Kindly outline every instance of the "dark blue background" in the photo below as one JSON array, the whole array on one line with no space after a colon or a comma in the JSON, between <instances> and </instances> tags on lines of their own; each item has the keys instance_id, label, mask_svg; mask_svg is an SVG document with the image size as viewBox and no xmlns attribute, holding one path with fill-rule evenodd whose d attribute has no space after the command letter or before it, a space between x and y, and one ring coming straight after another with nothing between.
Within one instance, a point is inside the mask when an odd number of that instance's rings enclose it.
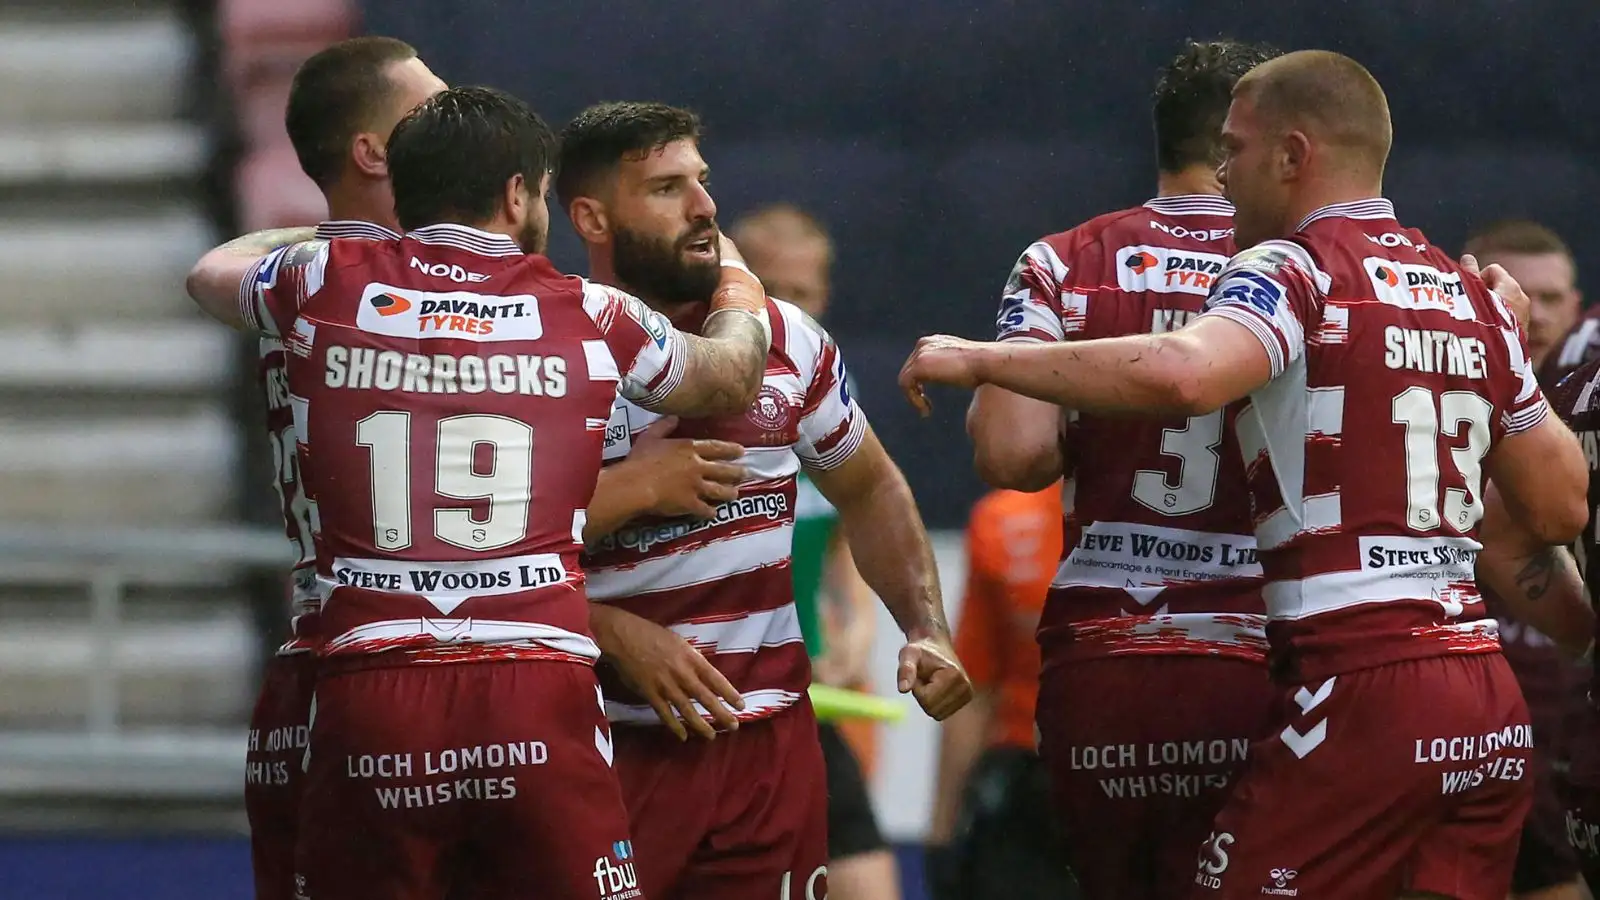
<instances>
[{"instance_id":1,"label":"dark blue background","mask_svg":"<svg viewBox=\"0 0 1600 900\"><path fill-rule=\"evenodd\" d=\"M1117 2L844 0L521 2L517 0L386 0L366 3L366 29L411 40L447 81L492 83L520 94L556 126L586 104L607 99L658 99L699 109L709 126L705 147L724 224L757 203L787 199L814 209L832 228L840 244L832 327L846 350L873 420L909 476L932 523L957 526L978 491L960 424L966 397L940 394L937 419L921 423L897 395L892 379L916 335L939 329L986 337L999 288L1020 250L1036 237L1145 199L1154 188L1147 102L1156 69L1188 37L1225 35L1348 52L1369 66L1388 90L1396 122L1396 146L1387 185L1405 223L1423 228L1441 246L1457 248L1469 227L1511 214L1538 216L1567 234L1584 266L1600 265L1600 254L1588 240L1589 208L1600 187L1595 155L1600 106L1591 49L1600 45L1600 19L1563 0L1329 0ZM582 271L577 244L557 216L553 254L569 270Z\"/></svg>"}]
</instances>

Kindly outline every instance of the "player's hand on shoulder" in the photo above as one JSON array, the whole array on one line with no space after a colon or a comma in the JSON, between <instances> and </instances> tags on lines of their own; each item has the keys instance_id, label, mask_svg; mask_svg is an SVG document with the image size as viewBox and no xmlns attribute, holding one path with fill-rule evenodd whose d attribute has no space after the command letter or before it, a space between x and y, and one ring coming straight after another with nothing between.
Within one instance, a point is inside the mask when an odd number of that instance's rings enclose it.
<instances>
[{"instance_id":1,"label":"player's hand on shoulder","mask_svg":"<svg viewBox=\"0 0 1600 900\"><path fill-rule=\"evenodd\" d=\"M960 662L949 637L942 635L911 640L900 650L897 680L897 688L902 693L911 693L927 715L937 721L942 721L961 709L973 698L974 690L970 679Z\"/></svg>"},{"instance_id":2,"label":"player's hand on shoulder","mask_svg":"<svg viewBox=\"0 0 1600 900\"><path fill-rule=\"evenodd\" d=\"M682 742L690 732L706 740L714 740L717 730L732 731L739 727L735 711L744 709L742 696L702 653L674 632L658 624L619 609L604 607L591 620L608 662L612 664L627 685L644 697L663 723Z\"/></svg>"},{"instance_id":3,"label":"player's hand on shoulder","mask_svg":"<svg viewBox=\"0 0 1600 900\"><path fill-rule=\"evenodd\" d=\"M980 361L990 344L972 341L949 335L933 335L920 338L900 372L899 383L909 402L924 415L931 413L931 406L923 389L925 384L934 383L974 389L980 382Z\"/></svg>"},{"instance_id":4,"label":"player's hand on shoulder","mask_svg":"<svg viewBox=\"0 0 1600 900\"><path fill-rule=\"evenodd\" d=\"M1523 330L1528 328L1531 311L1531 300L1516 280L1501 265L1493 264L1480 270L1478 262L1470 253L1462 256L1460 264L1465 271L1481 278L1489 289L1497 294L1505 304Z\"/></svg>"},{"instance_id":5,"label":"player's hand on shoulder","mask_svg":"<svg viewBox=\"0 0 1600 900\"><path fill-rule=\"evenodd\" d=\"M635 442L632 451L623 463L636 470L637 476L648 483L654 502L646 512L664 516L715 517L717 505L737 499L739 485L747 475L746 468L735 463L744 453L743 446L725 441L704 439L676 439L669 436L678 423L677 417L663 417L644 431Z\"/></svg>"}]
</instances>

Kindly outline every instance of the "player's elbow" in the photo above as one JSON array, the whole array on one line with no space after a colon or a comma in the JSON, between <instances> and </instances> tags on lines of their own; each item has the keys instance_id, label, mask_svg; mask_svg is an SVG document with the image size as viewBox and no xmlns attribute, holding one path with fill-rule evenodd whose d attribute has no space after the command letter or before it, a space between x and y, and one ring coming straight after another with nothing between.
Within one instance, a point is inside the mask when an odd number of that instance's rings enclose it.
<instances>
[{"instance_id":1,"label":"player's elbow","mask_svg":"<svg viewBox=\"0 0 1600 900\"><path fill-rule=\"evenodd\" d=\"M1550 497L1529 521L1530 531L1542 541L1554 545L1570 544L1581 535L1589 519L1586 492L1580 489L1569 494Z\"/></svg>"},{"instance_id":2,"label":"player's elbow","mask_svg":"<svg viewBox=\"0 0 1600 900\"><path fill-rule=\"evenodd\" d=\"M1026 492L1036 492L1047 488L1060 476L1059 463L1051 453L1035 451L1002 442L975 441L973 462L976 473L989 487Z\"/></svg>"}]
</instances>

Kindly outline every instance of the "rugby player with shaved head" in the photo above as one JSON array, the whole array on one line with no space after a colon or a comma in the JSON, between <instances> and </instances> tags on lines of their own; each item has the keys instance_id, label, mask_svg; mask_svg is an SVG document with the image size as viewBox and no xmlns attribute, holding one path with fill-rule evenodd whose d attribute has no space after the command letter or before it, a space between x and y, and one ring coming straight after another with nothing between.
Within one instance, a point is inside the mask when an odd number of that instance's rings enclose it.
<instances>
[{"instance_id":1,"label":"rugby player with shaved head","mask_svg":"<svg viewBox=\"0 0 1600 900\"><path fill-rule=\"evenodd\" d=\"M1265 587L1271 666L1278 694L1269 735L1256 743L1199 857L1192 898L1298 897L1304 900L1412 897L1501 900L1507 895L1521 824L1531 801L1529 716L1474 581L1480 529L1516 530L1535 544L1571 541L1587 523L1585 459L1571 432L1549 412L1518 323L1500 295L1398 219L1381 186L1393 130L1384 92L1365 67L1338 53L1301 50L1266 62L1239 79L1223 130L1225 157L1219 174L1234 208L1238 252L1215 279L1204 312L1178 331L1065 344L980 344L940 335L921 340L901 373L907 396L925 408L924 382L994 386L1090 413L1198 415L1242 401L1232 432L1243 458ZM1515 283L1496 270L1498 290L1523 300ZM1486 498L1486 476L1499 492Z\"/></svg>"}]
</instances>

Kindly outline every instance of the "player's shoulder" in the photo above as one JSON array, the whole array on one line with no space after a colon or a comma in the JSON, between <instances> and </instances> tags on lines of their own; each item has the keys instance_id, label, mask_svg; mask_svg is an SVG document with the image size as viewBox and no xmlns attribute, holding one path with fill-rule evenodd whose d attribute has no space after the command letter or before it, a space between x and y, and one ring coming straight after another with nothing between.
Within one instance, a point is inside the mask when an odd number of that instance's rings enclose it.
<instances>
[{"instance_id":1,"label":"player's shoulder","mask_svg":"<svg viewBox=\"0 0 1600 900\"><path fill-rule=\"evenodd\" d=\"M768 310L769 320L773 327L773 346L798 359L816 357L833 340L824 326L796 304L768 295Z\"/></svg>"},{"instance_id":2,"label":"player's shoulder","mask_svg":"<svg viewBox=\"0 0 1600 900\"><path fill-rule=\"evenodd\" d=\"M1548 398L1552 408L1560 418L1576 431L1591 431L1600 430L1600 354L1585 360L1563 375L1551 389Z\"/></svg>"}]
</instances>

